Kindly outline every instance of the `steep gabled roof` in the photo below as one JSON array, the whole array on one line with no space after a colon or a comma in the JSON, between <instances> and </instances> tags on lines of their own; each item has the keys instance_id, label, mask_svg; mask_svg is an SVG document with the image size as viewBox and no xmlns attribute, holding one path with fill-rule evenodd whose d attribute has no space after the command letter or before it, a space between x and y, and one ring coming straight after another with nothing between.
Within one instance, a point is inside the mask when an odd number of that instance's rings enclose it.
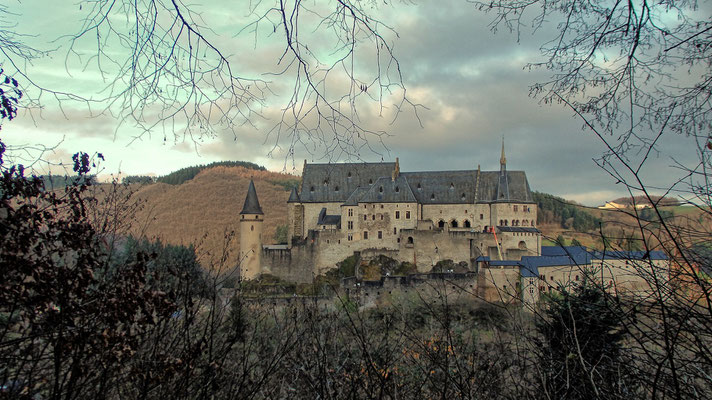
<instances>
[{"instance_id":1,"label":"steep gabled roof","mask_svg":"<svg viewBox=\"0 0 712 400\"><path fill-rule=\"evenodd\" d=\"M463 171L437 171L415 172L402 172L400 175L405 177L410 185L413 193L419 203L426 204L451 204L474 203L475 196L476 171L468 170Z\"/></svg>"},{"instance_id":2,"label":"steep gabled roof","mask_svg":"<svg viewBox=\"0 0 712 400\"><path fill-rule=\"evenodd\" d=\"M256 191L253 180L251 178L249 185L243 208L240 214L264 214L260 206Z\"/></svg>"},{"instance_id":3,"label":"steep gabled roof","mask_svg":"<svg viewBox=\"0 0 712 400\"><path fill-rule=\"evenodd\" d=\"M358 187L368 187L379 178L391 176L395 168L396 163L336 163L334 164L306 164L303 171L301 192L299 196L300 200L305 203L316 202L345 202Z\"/></svg>"},{"instance_id":4,"label":"steep gabled roof","mask_svg":"<svg viewBox=\"0 0 712 400\"><path fill-rule=\"evenodd\" d=\"M383 177L376 180L369 190L359 198L357 202L370 203L415 203L416 199L412 191L406 178L402 175L393 180L389 177Z\"/></svg>"},{"instance_id":5,"label":"steep gabled roof","mask_svg":"<svg viewBox=\"0 0 712 400\"><path fill-rule=\"evenodd\" d=\"M479 186L477 189L477 202L495 202L499 201L510 202L514 201L523 202L533 202L530 188L524 171L505 171L503 176L500 171L484 171L480 173L479 182ZM506 184L506 188L501 186Z\"/></svg>"}]
</instances>

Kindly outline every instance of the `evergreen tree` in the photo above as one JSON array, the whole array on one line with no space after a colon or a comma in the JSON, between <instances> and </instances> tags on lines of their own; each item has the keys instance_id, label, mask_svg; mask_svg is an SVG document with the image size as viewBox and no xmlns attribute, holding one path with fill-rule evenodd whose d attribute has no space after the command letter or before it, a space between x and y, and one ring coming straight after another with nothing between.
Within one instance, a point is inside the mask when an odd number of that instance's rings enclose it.
<instances>
[{"instance_id":1,"label":"evergreen tree","mask_svg":"<svg viewBox=\"0 0 712 400\"><path fill-rule=\"evenodd\" d=\"M569 292L563 291L561 296L551 297L549 305L536 325L541 337L538 346L538 355L543 374L540 391L543 397L561 399L621 398L633 395L636 389L623 345L625 334L622 317L617 302L612 299L598 287L585 283Z\"/></svg>"}]
</instances>

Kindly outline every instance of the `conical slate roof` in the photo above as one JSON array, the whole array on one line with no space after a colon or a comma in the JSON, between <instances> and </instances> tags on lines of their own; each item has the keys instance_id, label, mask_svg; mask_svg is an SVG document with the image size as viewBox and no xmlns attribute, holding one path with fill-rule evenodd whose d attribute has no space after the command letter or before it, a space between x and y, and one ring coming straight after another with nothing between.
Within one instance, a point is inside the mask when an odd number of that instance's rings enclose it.
<instances>
[{"instance_id":1,"label":"conical slate roof","mask_svg":"<svg viewBox=\"0 0 712 400\"><path fill-rule=\"evenodd\" d=\"M296 202L300 202L300 200L297 192L297 188L295 187L293 187L289 198L287 202L289 203Z\"/></svg>"},{"instance_id":2,"label":"conical slate roof","mask_svg":"<svg viewBox=\"0 0 712 400\"><path fill-rule=\"evenodd\" d=\"M243 208L240 214L264 214L260 206L256 191L253 180L251 178Z\"/></svg>"}]
</instances>

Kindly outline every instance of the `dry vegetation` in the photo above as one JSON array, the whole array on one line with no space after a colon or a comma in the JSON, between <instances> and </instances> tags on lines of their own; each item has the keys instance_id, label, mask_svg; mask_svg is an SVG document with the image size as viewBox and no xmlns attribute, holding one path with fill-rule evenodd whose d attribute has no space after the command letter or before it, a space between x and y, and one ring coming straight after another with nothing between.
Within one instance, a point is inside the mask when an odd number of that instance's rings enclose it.
<instances>
[{"instance_id":1,"label":"dry vegetation","mask_svg":"<svg viewBox=\"0 0 712 400\"><path fill-rule=\"evenodd\" d=\"M287 223L287 210L286 203L290 194L284 187L270 182L296 178L290 175L266 171L259 171L238 167L216 167L201 172L193 179L183 184L174 186L161 183L146 185L131 185L135 198L140 201L141 207L133 216L134 222L130 229L130 233L157 239L169 244L195 245L201 262L204 266L221 264L215 262L221 255L226 243L226 235L233 235L229 245L230 254L225 265L235 265L239 248L239 215L244 202L250 178L254 179L260 203L265 214L263 243L268 244L272 243L276 227Z\"/></svg>"}]
</instances>

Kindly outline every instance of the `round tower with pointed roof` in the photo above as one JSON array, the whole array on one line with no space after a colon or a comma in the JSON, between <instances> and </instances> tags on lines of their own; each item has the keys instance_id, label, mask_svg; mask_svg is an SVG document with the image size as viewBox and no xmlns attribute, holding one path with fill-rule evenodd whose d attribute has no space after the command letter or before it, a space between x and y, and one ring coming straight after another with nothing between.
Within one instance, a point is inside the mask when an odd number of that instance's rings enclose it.
<instances>
[{"instance_id":1,"label":"round tower with pointed roof","mask_svg":"<svg viewBox=\"0 0 712 400\"><path fill-rule=\"evenodd\" d=\"M258 277L261 273L262 235L264 218L264 214L260 206L253 180L251 179L249 185L243 208L240 214L240 254L239 261L240 279L249 280Z\"/></svg>"}]
</instances>

